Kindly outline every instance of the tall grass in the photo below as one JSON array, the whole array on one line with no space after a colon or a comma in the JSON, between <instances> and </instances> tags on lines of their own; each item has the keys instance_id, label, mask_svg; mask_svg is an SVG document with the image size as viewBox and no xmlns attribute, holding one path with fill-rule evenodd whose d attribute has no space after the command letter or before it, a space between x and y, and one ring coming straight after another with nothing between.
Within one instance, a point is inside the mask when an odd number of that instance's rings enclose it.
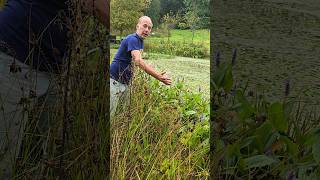
<instances>
[{"instance_id":1,"label":"tall grass","mask_svg":"<svg viewBox=\"0 0 320 180\"><path fill-rule=\"evenodd\" d=\"M55 88L45 96L38 100L37 106L32 106L28 109L29 117L27 125L24 131L23 147L22 148L16 164L14 178L23 179L106 179L109 173L109 113L108 115L109 107L108 99L109 91L109 84L104 71L105 63L105 56L109 57L109 50L105 43L107 42L105 29L100 26L97 20L81 13L81 4L77 1L72 1L73 8L59 19L70 29L69 36L70 39L61 74L52 74L54 84Z\"/></svg>"},{"instance_id":2,"label":"tall grass","mask_svg":"<svg viewBox=\"0 0 320 180\"><path fill-rule=\"evenodd\" d=\"M208 102L203 100L200 94L187 92L184 88L183 82L178 82L174 87L167 87L163 86L156 80L151 80L148 76L137 70L136 75L125 97L121 102L116 114L111 120L111 179L188 179L193 178L200 179L207 179L209 176L208 166L209 167L208 155L209 149L209 127L208 123L209 111L209 106Z\"/></svg>"}]
</instances>

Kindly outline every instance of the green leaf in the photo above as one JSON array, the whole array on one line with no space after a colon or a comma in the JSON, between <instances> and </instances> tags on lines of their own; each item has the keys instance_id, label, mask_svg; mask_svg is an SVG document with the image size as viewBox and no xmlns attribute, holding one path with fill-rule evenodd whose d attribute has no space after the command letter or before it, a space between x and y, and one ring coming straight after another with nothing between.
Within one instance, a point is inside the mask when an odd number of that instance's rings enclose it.
<instances>
[{"instance_id":1,"label":"green leaf","mask_svg":"<svg viewBox=\"0 0 320 180\"><path fill-rule=\"evenodd\" d=\"M214 84L216 88L223 88L225 92L229 92L231 89L233 85L233 79L232 70L232 66L228 64L224 64L220 66L213 75L213 78Z\"/></svg>"},{"instance_id":2,"label":"green leaf","mask_svg":"<svg viewBox=\"0 0 320 180\"><path fill-rule=\"evenodd\" d=\"M282 136L280 137L280 141L284 142L287 146L287 150L290 155L294 157L298 154L298 145L291 141L288 137Z\"/></svg>"},{"instance_id":3,"label":"green leaf","mask_svg":"<svg viewBox=\"0 0 320 180\"><path fill-rule=\"evenodd\" d=\"M233 78L231 65L230 67L229 65L225 72L224 81L223 87L225 91L225 92L229 92L231 89L233 85Z\"/></svg>"},{"instance_id":4,"label":"green leaf","mask_svg":"<svg viewBox=\"0 0 320 180\"><path fill-rule=\"evenodd\" d=\"M268 118L271 123L276 130L284 132L287 131L288 127L288 123L286 119L285 118L283 109L283 105L281 103L275 102L277 103L273 103L268 109Z\"/></svg>"},{"instance_id":5,"label":"green leaf","mask_svg":"<svg viewBox=\"0 0 320 180\"><path fill-rule=\"evenodd\" d=\"M238 90L236 93L236 100L238 101L239 105L237 108L239 112L239 115L242 120L246 119L252 116L255 111L255 110L245 97L243 95L242 91Z\"/></svg>"},{"instance_id":6,"label":"green leaf","mask_svg":"<svg viewBox=\"0 0 320 180\"><path fill-rule=\"evenodd\" d=\"M252 168L261 167L265 166L270 165L277 162L278 161L274 159L265 155L258 155L254 156L244 159L245 164L249 167L247 168Z\"/></svg>"},{"instance_id":7,"label":"green leaf","mask_svg":"<svg viewBox=\"0 0 320 180\"><path fill-rule=\"evenodd\" d=\"M190 110L191 111L187 111L186 114L185 112L186 116L190 116L191 115L196 114L196 111Z\"/></svg>"},{"instance_id":8,"label":"green leaf","mask_svg":"<svg viewBox=\"0 0 320 180\"><path fill-rule=\"evenodd\" d=\"M256 139L255 143L251 143L257 147L261 153L264 152L265 146L268 142L274 132L272 129L272 125L267 121L265 121L261 126L257 128L255 133Z\"/></svg>"}]
</instances>

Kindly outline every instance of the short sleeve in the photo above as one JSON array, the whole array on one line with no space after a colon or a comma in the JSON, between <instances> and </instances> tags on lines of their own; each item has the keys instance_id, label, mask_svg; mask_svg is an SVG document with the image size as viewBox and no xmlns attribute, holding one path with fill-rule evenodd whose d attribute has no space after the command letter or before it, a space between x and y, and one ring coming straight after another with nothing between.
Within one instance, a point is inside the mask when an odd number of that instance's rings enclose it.
<instances>
[{"instance_id":1,"label":"short sleeve","mask_svg":"<svg viewBox=\"0 0 320 180\"><path fill-rule=\"evenodd\" d=\"M128 45L127 46L127 52L129 52L133 50L138 50L142 49L142 48L139 41L136 37L131 36L131 38L130 36L127 40Z\"/></svg>"}]
</instances>

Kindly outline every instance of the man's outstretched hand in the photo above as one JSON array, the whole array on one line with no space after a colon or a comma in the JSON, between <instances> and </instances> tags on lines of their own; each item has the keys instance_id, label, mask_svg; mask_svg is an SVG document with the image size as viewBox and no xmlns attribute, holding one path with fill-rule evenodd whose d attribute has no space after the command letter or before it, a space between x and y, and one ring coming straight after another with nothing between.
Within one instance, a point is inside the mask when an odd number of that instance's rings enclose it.
<instances>
[{"instance_id":1,"label":"man's outstretched hand","mask_svg":"<svg viewBox=\"0 0 320 180\"><path fill-rule=\"evenodd\" d=\"M172 83L172 81L166 73L167 72L161 72L159 79L160 81L167 85L171 85Z\"/></svg>"}]
</instances>

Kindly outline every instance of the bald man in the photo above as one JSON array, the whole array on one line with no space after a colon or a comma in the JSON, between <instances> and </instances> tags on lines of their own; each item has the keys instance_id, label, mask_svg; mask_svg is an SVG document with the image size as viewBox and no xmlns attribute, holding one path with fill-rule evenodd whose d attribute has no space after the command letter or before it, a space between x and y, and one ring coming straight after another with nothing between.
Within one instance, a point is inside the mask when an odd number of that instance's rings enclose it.
<instances>
[{"instance_id":1,"label":"bald man","mask_svg":"<svg viewBox=\"0 0 320 180\"><path fill-rule=\"evenodd\" d=\"M142 58L142 52L144 48L144 39L150 35L153 25L151 19L147 16L140 17L136 26L136 32L127 36L121 43L119 48L116 54L110 67L110 107L111 115L113 115L116 109L117 105L119 99L127 88L130 82L131 78L133 74L131 64L135 64L147 73L162 82L167 85L171 85L172 81L165 72L161 73L156 71L153 67L145 63Z\"/></svg>"}]
</instances>

